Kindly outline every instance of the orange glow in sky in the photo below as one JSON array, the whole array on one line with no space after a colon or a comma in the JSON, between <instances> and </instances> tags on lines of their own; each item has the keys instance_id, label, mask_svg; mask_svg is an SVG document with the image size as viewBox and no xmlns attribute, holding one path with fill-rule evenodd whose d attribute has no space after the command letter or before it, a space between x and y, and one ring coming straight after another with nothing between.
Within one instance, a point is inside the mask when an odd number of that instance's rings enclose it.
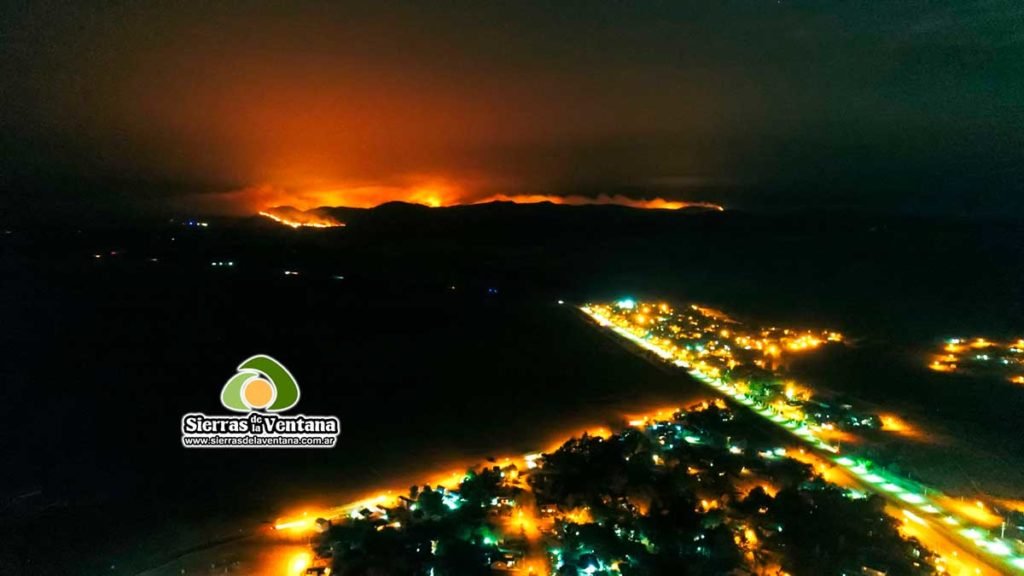
<instances>
[{"instance_id":1,"label":"orange glow in sky","mask_svg":"<svg viewBox=\"0 0 1024 576\"><path fill-rule=\"evenodd\" d=\"M456 187L442 180L430 179L418 180L387 185L373 184L359 184L336 186L318 186L296 189L267 185L250 187L220 195L211 208L222 211L250 214L279 207L291 207L301 211L324 207L371 208L390 201L400 201L436 207L458 204L463 194Z\"/></svg>"},{"instance_id":2,"label":"orange glow in sky","mask_svg":"<svg viewBox=\"0 0 1024 576\"><path fill-rule=\"evenodd\" d=\"M693 208L722 211L723 207L713 203L669 200L660 197L639 199L620 195L599 195L595 196L569 195L488 193L482 188L459 184L447 179L432 177L411 177L406 180L385 184L364 184L313 186L295 189L268 185L250 187L218 195L208 200L210 208L215 211L250 214L268 211L280 217L279 207L289 207L302 211L323 207L371 208L392 201L420 204L429 207L441 207L498 202L509 202L519 204L549 203L561 205L617 205L646 209L675 210Z\"/></svg>"},{"instance_id":3,"label":"orange glow in sky","mask_svg":"<svg viewBox=\"0 0 1024 576\"><path fill-rule=\"evenodd\" d=\"M703 208L720 211L725 209L721 206L711 203L699 202L670 201L661 198L645 199L636 199L620 195L601 195L594 197L575 195L562 196L552 195L512 195L498 194L472 203L482 203L500 201L511 202L521 204L548 202L555 204L576 205L619 205L637 208L677 210L684 208Z\"/></svg>"}]
</instances>

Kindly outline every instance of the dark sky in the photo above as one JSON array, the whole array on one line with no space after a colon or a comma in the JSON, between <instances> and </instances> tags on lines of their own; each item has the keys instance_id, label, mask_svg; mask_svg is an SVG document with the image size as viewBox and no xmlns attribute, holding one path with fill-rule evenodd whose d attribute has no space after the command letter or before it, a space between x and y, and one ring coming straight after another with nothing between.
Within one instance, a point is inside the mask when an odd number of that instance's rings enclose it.
<instances>
[{"instance_id":1,"label":"dark sky","mask_svg":"<svg viewBox=\"0 0 1024 576\"><path fill-rule=\"evenodd\" d=\"M1017 1L896 2L758 1L344 2L59 2L38 0L5 3L0 14L1 184L10 212L250 210L268 202L368 204L433 195L445 203L519 194L609 194L713 201L730 206L774 208L834 206L931 212L1024 215L1024 5Z\"/></svg>"}]
</instances>

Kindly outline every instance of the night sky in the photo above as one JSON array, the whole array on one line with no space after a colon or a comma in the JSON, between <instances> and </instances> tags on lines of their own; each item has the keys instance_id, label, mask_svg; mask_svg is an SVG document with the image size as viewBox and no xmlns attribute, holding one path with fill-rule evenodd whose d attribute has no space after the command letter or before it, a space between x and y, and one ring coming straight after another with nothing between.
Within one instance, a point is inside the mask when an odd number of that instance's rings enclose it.
<instances>
[{"instance_id":1,"label":"night sky","mask_svg":"<svg viewBox=\"0 0 1024 576\"><path fill-rule=\"evenodd\" d=\"M156 213L194 211L248 213L269 203L371 205L392 199L454 203L522 195L607 195L706 201L752 209L843 207L923 213L1024 216L1024 6L1016 1L897 2L773 1L689 2L205 2L69 3L39 0L4 3L0 11L0 195L0 214Z\"/></svg>"}]
</instances>

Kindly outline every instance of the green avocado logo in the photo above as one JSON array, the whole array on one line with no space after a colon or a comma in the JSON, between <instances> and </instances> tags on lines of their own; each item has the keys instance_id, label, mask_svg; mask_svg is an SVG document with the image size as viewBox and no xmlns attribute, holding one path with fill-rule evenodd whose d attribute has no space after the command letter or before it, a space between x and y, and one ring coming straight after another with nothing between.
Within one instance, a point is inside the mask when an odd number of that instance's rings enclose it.
<instances>
[{"instance_id":1,"label":"green avocado logo","mask_svg":"<svg viewBox=\"0 0 1024 576\"><path fill-rule=\"evenodd\" d=\"M267 355L254 355L241 363L237 369L237 373L228 380L221 391L221 402L225 408L238 412L249 412L255 410L263 410L269 412L280 412L290 409L298 403L300 393L295 378L281 363Z\"/></svg>"}]
</instances>

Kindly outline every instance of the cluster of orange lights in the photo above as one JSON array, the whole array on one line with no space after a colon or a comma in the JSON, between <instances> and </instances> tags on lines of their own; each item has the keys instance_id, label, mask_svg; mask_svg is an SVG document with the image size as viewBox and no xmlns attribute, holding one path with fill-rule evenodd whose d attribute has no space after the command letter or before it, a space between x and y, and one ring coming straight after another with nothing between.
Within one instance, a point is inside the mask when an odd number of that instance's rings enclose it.
<instances>
[{"instance_id":1,"label":"cluster of orange lights","mask_svg":"<svg viewBox=\"0 0 1024 576\"><path fill-rule=\"evenodd\" d=\"M771 369L774 363L788 354L797 354L813 350L829 342L843 342L843 334L833 331L804 331L778 327L747 328L721 311L695 305L675 311L668 303L655 304L641 303L626 300L612 305L592 305L593 309L616 326L648 340L671 354L671 358L684 362L713 377L719 377L734 369L753 366L763 369ZM806 420L805 405L813 397L813 391L792 381L785 381L784 392L770 401L772 412L788 420L801 422ZM922 440L927 437L923 431L894 414L880 414L881 430L909 439ZM816 426L816 433L820 438L842 443L858 443L862 439L847 431L841 430L831 423ZM732 384L738 393L747 394L752 392L752 383L741 377L733 377ZM642 426L651 420L665 419L665 414L658 413L653 419L650 415L630 417L629 425ZM974 347L993 345L985 340L979 340Z\"/></svg>"},{"instance_id":2,"label":"cluster of orange lights","mask_svg":"<svg viewBox=\"0 0 1024 576\"><path fill-rule=\"evenodd\" d=\"M880 415L882 430L911 439L925 439L925 433L905 420L894 414L888 413Z\"/></svg>"},{"instance_id":3,"label":"cluster of orange lights","mask_svg":"<svg viewBox=\"0 0 1024 576\"><path fill-rule=\"evenodd\" d=\"M676 311L668 304L631 303L632 307L606 306L594 306L621 328L628 330L639 336L653 330L669 333L671 337L653 338L652 342L669 350L676 357L693 364L707 373L717 376L723 371L748 363L767 369L775 364L786 354L802 353L816 349L826 343L843 341L843 335L834 331L816 331L771 327L749 330L720 311L692 304L688 309ZM679 345L689 340L690 345Z\"/></svg>"},{"instance_id":4,"label":"cluster of orange lights","mask_svg":"<svg viewBox=\"0 0 1024 576\"><path fill-rule=\"evenodd\" d=\"M935 372L952 373L996 374L1012 383L1024 385L1024 339L1009 341L995 341L981 337L971 339L954 338L947 340L942 346L940 351L932 354L928 367Z\"/></svg>"}]
</instances>

